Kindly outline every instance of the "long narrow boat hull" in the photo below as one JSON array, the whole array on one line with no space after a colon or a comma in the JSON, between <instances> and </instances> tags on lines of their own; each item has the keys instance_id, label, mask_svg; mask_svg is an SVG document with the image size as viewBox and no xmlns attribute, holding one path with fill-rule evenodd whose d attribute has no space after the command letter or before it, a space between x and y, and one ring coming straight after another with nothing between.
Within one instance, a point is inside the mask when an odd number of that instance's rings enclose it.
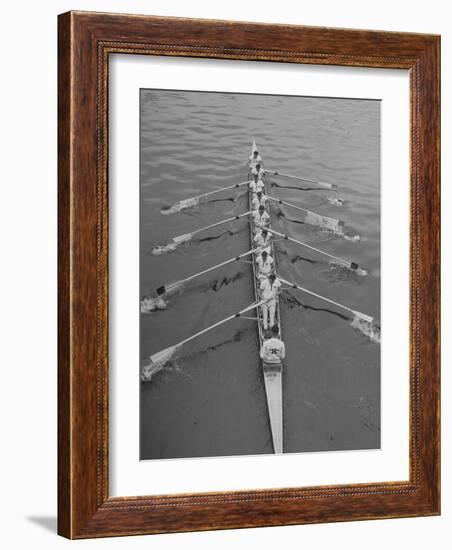
<instances>
[{"instance_id":1,"label":"long narrow boat hull","mask_svg":"<svg viewBox=\"0 0 452 550\"><path fill-rule=\"evenodd\" d=\"M282 391L282 372L283 368L282 363L274 364L266 363L262 361L261 364L263 372L269 417L269 421L272 437L274 451L277 455L283 453L283 414ZM260 300L259 293L259 281L257 276L258 268L254 256L253 258L253 276L255 296L256 301ZM257 311L258 323L259 346L261 348L265 339L264 335L263 322L261 311ZM281 329L279 300L277 300L275 318L278 325L279 333L281 339ZM252 221L250 223L250 231L251 247L254 248L254 237L256 233L256 229ZM252 210L252 194L250 190L249 195L249 209ZM270 255L275 259L274 248L272 242ZM253 141L252 154L256 149L256 143ZM271 230L271 223L268 229Z\"/></svg>"},{"instance_id":2,"label":"long narrow boat hull","mask_svg":"<svg viewBox=\"0 0 452 550\"><path fill-rule=\"evenodd\" d=\"M272 435L274 451L278 455L283 452L283 420L282 397L282 364L276 365L271 365L262 364L263 370L270 424Z\"/></svg>"}]
</instances>

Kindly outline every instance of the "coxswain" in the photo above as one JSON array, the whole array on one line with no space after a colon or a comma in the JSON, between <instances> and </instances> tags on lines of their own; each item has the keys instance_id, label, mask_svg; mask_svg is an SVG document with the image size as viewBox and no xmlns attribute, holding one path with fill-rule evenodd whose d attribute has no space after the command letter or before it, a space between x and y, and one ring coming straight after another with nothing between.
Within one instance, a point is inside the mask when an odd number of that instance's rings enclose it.
<instances>
[{"instance_id":1,"label":"coxswain","mask_svg":"<svg viewBox=\"0 0 452 550\"><path fill-rule=\"evenodd\" d=\"M281 283L274 273L271 273L268 278L263 279L260 284L261 298L266 300L262 305L263 324L264 330L267 330L268 326L273 327L275 323L276 301L280 291Z\"/></svg>"},{"instance_id":2,"label":"coxswain","mask_svg":"<svg viewBox=\"0 0 452 550\"><path fill-rule=\"evenodd\" d=\"M262 205L256 210L252 211L253 220L256 226L260 228L263 228L267 226L270 222L270 217L268 213L263 205Z\"/></svg>"},{"instance_id":3,"label":"coxswain","mask_svg":"<svg viewBox=\"0 0 452 550\"><path fill-rule=\"evenodd\" d=\"M265 340L261 347L260 354L261 359L264 361L264 364L279 364L285 357L285 345L279 337L278 327L276 325L271 328L271 336L269 339Z\"/></svg>"},{"instance_id":4,"label":"coxswain","mask_svg":"<svg viewBox=\"0 0 452 550\"><path fill-rule=\"evenodd\" d=\"M251 203L253 208L257 210L261 205L265 207L267 203L267 198L265 194L261 191L258 191L254 196Z\"/></svg>"},{"instance_id":5,"label":"coxswain","mask_svg":"<svg viewBox=\"0 0 452 550\"><path fill-rule=\"evenodd\" d=\"M264 228L256 234L253 240L256 244L258 248L265 249L268 254L270 253L270 243L272 235L266 228Z\"/></svg>"},{"instance_id":6,"label":"coxswain","mask_svg":"<svg viewBox=\"0 0 452 550\"><path fill-rule=\"evenodd\" d=\"M252 179L249 185L249 189L255 194L257 194L260 190L262 193L265 187L263 180L259 180L259 179L257 174L255 174Z\"/></svg>"},{"instance_id":7,"label":"coxswain","mask_svg":"<svg viewBox=\"0 0 452 550\"><path fill-rule=\"evenodd\" d=\"M258 274L258 278L262 280L268 277L272 273L273 269L273 263L274 263L273 259L266 250L263 250L256 260L256 265L257 263L259 273Z\"/></svg>"}]
</instances>

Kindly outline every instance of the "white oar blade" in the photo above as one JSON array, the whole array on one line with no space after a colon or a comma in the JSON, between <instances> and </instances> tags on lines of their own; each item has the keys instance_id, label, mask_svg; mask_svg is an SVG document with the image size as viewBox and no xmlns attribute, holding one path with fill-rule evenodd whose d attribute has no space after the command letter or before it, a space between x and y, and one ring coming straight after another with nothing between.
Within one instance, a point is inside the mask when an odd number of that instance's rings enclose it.
<instances>
[{"instance_id":1,"label":"white oar blade","mask_svg":"<svg viewBox=\"0 0 452 550\"><path fill-rule=\"evenodd\" d=\"M368 272L364 269L360 267L354 262L350 262L346 260L342 261L334 259L330 260L329 264L332 266L337 266L341 268L345 268L360 276L367 276Z\"/></svg>"},{"instance_id":2,"label":"white oar blade","mask_svg":"<svg viewBox=\"0 0 452 550\"><path fill-rule=\"evenodd\" d=\"M305 223L316 226L319 226L325 229L341 235L344 233L344 222L340 220L333 218L321 215L311 211L307 211L305 220Z\"/></svg>"},{"instance_id":3,"label":"white oar blade","mask_svg":"<svg viewBox=\"0 0 452 550\"><path fill-rule=\"evenodd\" d=\"M333 184L326 182L318 181L317 184L322 187L327 188L332 190L337 191L338 187L337 184Z\"/></svg>"},{"instance_id":4,"label":"white oar blade","mask_svg":"<svg viewBox=\"0 0 452 550\"><path fill-rule=\"evenodd\" d=\"M373 324L374 320L373 317L372 317L368 315L357 311L353 311L353 312L355 316L356 317L365 322L371 324Z\"/></svg>"},{"instance_id":5,"label":"white oar blade","mask_svg":"<svg viewBox=\"0 0 452 550\"><path fill-rule=\"evenodd\" d=\"M172 239L175 244L177 245L184 244L182 243L189 242L192 238L193 234L192 233L188 233L178 236L177 236Z\"/></svg>"},{"instance_id":6,"label":"white oar blade","mask_svg":"<svg viewBox=\"0 0 452 550\"><path fill-rule=\"evenodd\" d=\"M146 314L166 309L167 303L163 296L150 296L141 300L141 313L146 313Z\"/></svg>"},{"instance_id":7,"label":"white oar blade","mask_svg":"<svg viewBox=\"0 0 452 550\"><path fill-rule=\"evenodd\" d=\"M360 312L354 311L354 317L352 321L351 326L357 329L369 338L373 342L380 343L380 328L375 323L373 318L367 315Z\"/></svg>"},{"instance_id":8,"label":"white oar blade","mask_svg":"<svg viewBox=\"0 0 452 550\"><path fill-rule=\"evenodd\" d=\"M168 306L168 298L178 292L181 293L185 286L188 281L182 280L168 285L159 287L156 291L156 296L151 296L145 297L141 302L141 313L152 313L152 312L165 310Z\"/></svg>"},{"instance_id":9,"label":"white oar blade","mask_svg":"<svg viewBox=\"0 0 452 550\"><path fill-rule=\"evenodd\" d=\"M188 209L196 206L200 203L199 198L192 198L188 199L182 200L167 209L162 209L160 214L167 215L176 213L186 209Z\"/></svg>"},{"instance_id":10,"label":"white oar blade","mask_svg":"<svg viewBox=\"0 0 452 550\"><path fill-rule=\"evenodd\" d=\"M326 198L329 203L334 206L343 206L344 202L345 201L341 198L329 196Z\"/></svg>"},{"instance_id":11,"label":"white oar blade","mask_svg":"<svg viewBox=\"0 0 452 550\"><path fill-rule=\"evenodd\" d=\"M176 351L177 347L173 346L174 347L167 348L157 353L150 356L150 363L142 367L141 374L141 381L150 381L153 375L154 375L163 368L166 364L174 355Z\"/></svg>"},{"instance_id":12,"label":"white oar blade","mask_svg":"<svg viewBox=\"0 0 452 550\"><path fill-rule=\"evenodd\" d=\"M365 269L358 267L358 268L354 270L358 275L363 276L367 276L368 274L368 273Z\"/></svg>"},{"instance_id":13,"label":"white oar blade","mask_svg":"<svg viewBox=\"0 0 452 550\"><path fill-rule=\"evenodd\" d=\"M353 242L359 242L361 239L360 235L348 235L344 234L343 236L345 240L347 240Z\"/></svg>"},{"instance_id":14,"label":"white oar blade","mask_svg":"<svg viewBox=\"0 0 452 550\"><path fill-rule=\"evenodd\" d=\"M187 233L189 234L184 234L173 238L171 242L170 242L165 245L158 245L152 249L152 255L160 255L170 253L175 251L179 245L188 242L192 239L193 233Z\"/></svg>"},{"instance_id":15,"label":"white oar blade","mask_svg":"<svg viewBox=\"0 0 452 550\"><path fill-rule=\"evenodd\" d=\"M173 242L174 243L169 243L165 245L159 245L153 248L152 250L152 254L155 255L161 255L173 252L177 249L177 244Z\"/></svg>"}]
</instances>

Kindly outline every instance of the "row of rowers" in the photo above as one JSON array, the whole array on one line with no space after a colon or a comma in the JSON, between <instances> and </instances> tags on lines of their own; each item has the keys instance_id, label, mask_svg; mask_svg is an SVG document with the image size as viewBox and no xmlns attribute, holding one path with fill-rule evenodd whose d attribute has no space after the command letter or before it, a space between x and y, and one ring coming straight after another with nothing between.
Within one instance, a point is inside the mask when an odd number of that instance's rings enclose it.
<instances>
[{"instance_id":1,"label":"row of rowers","mask_svg":"<svg viewBox=\"0 0 452 550\"><path fill-rule=\"evenodd\" d=\"M265 184L263 180L263 164L258 152L255 150L249 161L252 178L250 184L250 190L253 194L252 203L253 211L252 215L255 229L254 242L259 251L256 261L259 284L260 298L265 301L261 306L262 319L265 338L260 354L262 359L268 363L279 363L285 357L285 347L279 336L279 332L275 316L277 301L281 287L281 283L274 271L274 261L271 255L271 248L270 243L272 235L268 228L271 220L267 210L267 198L265 194Z\"/></svg>"},{"instance_id":2,"label":"row of rowers","mask_svg":"<svg viewBox=\"0 0 452 550\"><path fill-rule=\"evenodd\" d=\"M256 226L261 229L267 227L270 222L270 217L267 210L268 199L265 193L264 170L262 161L258 151L254 151L252 155L249 158L249 166L251 174L251 179L248 187L253 194L251 205L253 210L252 214L253 220ZM265 246L266 243L259 244L259 246Z\"/></svg>"}]
</instances>

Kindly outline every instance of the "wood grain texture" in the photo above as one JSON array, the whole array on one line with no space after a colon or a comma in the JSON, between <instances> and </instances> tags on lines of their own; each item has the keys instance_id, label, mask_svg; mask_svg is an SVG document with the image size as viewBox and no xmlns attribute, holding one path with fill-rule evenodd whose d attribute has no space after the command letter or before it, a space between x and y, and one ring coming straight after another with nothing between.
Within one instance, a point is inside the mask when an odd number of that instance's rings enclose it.
<instances>
[{"instance_id":1,"label":"wood grain texture","mask_svg":"<svg viewBox=\"0 0 452 550\"><path fill-rule=\"evenodd\" d=\"M65 537L74 538L296 524L438 514L440 508L439 413L440 241L439 76L440 40L438 36L413 34L126 15L71 12L59 16L59 131L58 135L59 235L59 385L59 478L58 531ZM142 497L108 497L108 66L108 58L113 53L201 57L299 63L410 69L411 133L410 315L410 481L370 484L185 495L166 495Z\"/></svg>"}]
</instances>

